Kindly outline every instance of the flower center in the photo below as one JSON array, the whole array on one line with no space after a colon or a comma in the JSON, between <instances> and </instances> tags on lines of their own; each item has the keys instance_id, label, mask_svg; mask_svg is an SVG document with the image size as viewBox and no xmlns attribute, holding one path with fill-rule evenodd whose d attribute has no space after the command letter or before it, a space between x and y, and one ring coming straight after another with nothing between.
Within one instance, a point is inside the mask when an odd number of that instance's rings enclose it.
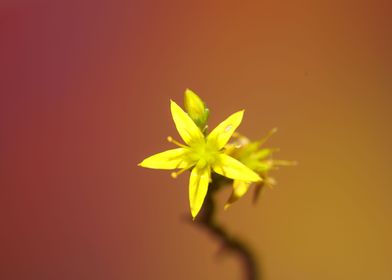
<instances>
[{"instance_id":1,"label":"flower center","mask_svg":"<svg viewBox=\"0 0 392 280\"><path fill-rule=\"evenodd\" d=\"M210 143L206 143L206 141L202 141L204 142L196 143L190 147L191 151L190 156L192 161L197 162L202 166L214 164L219 154L219 150L214 146L216 145L211 145Z\"/></svg>"}]
</instances>

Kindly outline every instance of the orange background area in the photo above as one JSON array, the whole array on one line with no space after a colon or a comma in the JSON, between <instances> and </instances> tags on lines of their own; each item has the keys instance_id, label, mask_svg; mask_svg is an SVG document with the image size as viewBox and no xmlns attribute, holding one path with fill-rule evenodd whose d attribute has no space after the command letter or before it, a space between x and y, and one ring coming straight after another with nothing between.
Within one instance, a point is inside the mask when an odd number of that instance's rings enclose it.
<instances>
[{"instance_id":1,"label":"orange background area","mask_svg":"<svg viewBox=\"0 0 392 280\"><path fill-rule=\"evenodd\" d=\"M266 190L257 205L252 205L250 194L224 212L223 205L230 192L229 187L218 194L219 219L234 233L246 239L256 249L266 280L287 279L357 279L392 279L391 165L392 7L390 1L258 1L254 3L181 2L91 1L5 1L0 2L0 221L0 279L128 279L240 279L241 269L236 259L230 255L217 255L220 245L208 234L183 219L189 215L187 174L173 181L169 172L144 169L136 166L145 157L173 146L165 141L167 135L178 137L170 116L169 98L182 104L184 88L193 88L211 107L211 128L238 109L247 109L239 131L257 139L276 126L280 131L268 142L269 146L282 148L277 158L299 161L298 167L283 168L273 174L279 183L274 190Z\"/></svg>"}]
</instances>

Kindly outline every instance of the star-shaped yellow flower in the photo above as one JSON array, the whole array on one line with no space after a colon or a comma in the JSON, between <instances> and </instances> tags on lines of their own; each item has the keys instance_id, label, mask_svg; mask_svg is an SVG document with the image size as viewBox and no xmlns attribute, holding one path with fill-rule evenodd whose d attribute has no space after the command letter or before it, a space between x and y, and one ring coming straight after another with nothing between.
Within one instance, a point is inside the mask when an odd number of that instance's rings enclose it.
<instances>
[{"instance_id":1,"label":"star-shaped yellow flower","mask_svg":"<svg viewBox=\"0 0 392 280\"><path fill-rule=\"evenodd\" d=\"M174 178L186 170L191 170L189 185L189 198L192 217L195 218L201 208L205 198L211 178L212 171L228 178L238 180L249 182L256 182L262 180L259 175L247 167L239 161L226 154L223 149L242 120L244 112L243 110L235 113L230 116L220 124L206 136L202 132L189 115L185 112L173 101L171 101L171 114L178 132L186 145L177 142L172 137L168 137L168 141L176 144L179 148L168 150L149 157L142 161L139 165L147 168L172 170L173 169L182 169L178 172L171 173Z\"/></svg>"},{"instance_id":2,"label":"star-shaped yellow flower","mask_svg":"<svg viewBox=\"0 0 392 280\"><path fill-rule=\"evenodd\" d=\"M267 148L262 148L262 145L278 130L274 127L263 139L256 141L251 141L246 137L237 133L235 134L236 141L233 142L226 145L226 153L235 158L252 170L259 174L263 180L262 182L258 182L255 184L256 190L255 196L257 196L262 186L267 186L271 187L275 184L275 180L267 174L272 170L282 166L292 166L297 163L293 161L279 160L272 159L271 155L279 149ZM233 183L233 191L225 206L225 210L233 203L246 194L253 182L235 179Z\"/></svg>"}]
</instances>

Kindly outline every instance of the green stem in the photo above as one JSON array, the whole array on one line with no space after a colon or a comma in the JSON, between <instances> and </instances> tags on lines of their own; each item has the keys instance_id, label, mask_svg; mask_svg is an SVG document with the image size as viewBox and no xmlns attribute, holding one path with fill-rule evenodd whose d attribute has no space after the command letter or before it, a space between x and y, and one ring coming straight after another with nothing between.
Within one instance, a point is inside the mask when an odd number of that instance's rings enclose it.
<instances>
[{"instance_id":1,"label":"green stem","mask_svg":"<svg viewBox=\"0 0 392 280\"><path fill-rule=\"evenodd\" d=\"M230 251L238 256L239 259L242 264L244 271L246 280L260 280L261 276L255 256L250 248L240 239L229 234L226 228L217 222L215 217L216 213L215 204L213 197L213 195L220 187L212 183L209 187L209 190L204 201L201 213L198 216L195 222L196 224L201 226L207 230L210 234L222 242L223 249Z\"/></svg>"}]
</instances>

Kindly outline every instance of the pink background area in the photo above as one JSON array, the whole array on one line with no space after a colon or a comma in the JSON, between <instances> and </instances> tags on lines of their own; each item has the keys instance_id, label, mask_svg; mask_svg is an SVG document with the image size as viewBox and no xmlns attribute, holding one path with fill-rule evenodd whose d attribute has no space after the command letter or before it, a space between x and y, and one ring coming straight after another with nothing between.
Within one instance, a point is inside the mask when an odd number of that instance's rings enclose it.
<instances>
[{"instance_id":1,"label":"pink background area","mask_svg":"<svg viewBox=\"0 0 392 280\"><path fill-rule=\"evenodd\" d=\"M257 206L253 206L249 194L226 212L222 206L229 193L229 188L218 195L219 219L235 233L247 238L260 256L266 280L392 279L391 132L392 52L392 4L388 1L258 1L252 3L239 3L204 1L154 1L2 1L0 7L0 278L5 280L40 279L116 279L240 279L241 271L236 259L228 255L217 257L219 245L206 233L183 220L188 214L187 174L174 181L168 172L143 169L135 165L147 156L172 147L165 139L168 135L177 136L169 113L169 98L182 104L183 90L188 87L199 93L212 109L211 123L212 127L231 113L243 108L247 111L239 131L254 138L261 137L275 125L280 130L268 144L280 148L279 158L299 160L300 165L273 173L279 182L275 190L266 190Z\"/></svg>"}]
</instances>

